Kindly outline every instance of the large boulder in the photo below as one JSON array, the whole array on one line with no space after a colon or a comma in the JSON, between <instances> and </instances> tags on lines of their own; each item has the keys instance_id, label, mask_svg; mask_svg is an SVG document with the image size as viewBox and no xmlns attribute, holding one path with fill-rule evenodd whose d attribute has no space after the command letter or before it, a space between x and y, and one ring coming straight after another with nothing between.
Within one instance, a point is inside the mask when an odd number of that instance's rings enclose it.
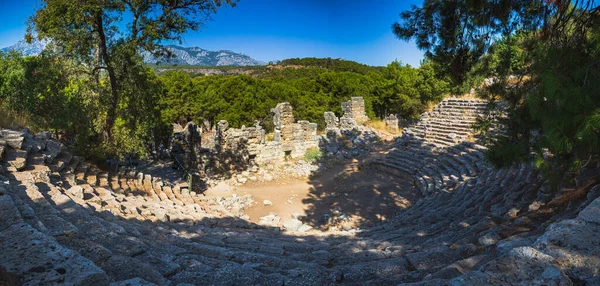
<instances>
[{"instance_id":1,"label":"large boulder","mask_svg":"<svg viewBox=\"0 0 600 286\"><path fill-rule=\"evenodd\" d=\"M47 141L44 152L45 157L44 159L47 164L51 163L63 150L65 148L63 144L57 141L52 140L48 141Z\"/></svg>"},{"instance_id":2,"label":"large boulder","mask_svg":"<svg viewBox=\"0 0 600 286\"><path fill-rule=\"evenodd\" d=\"M3 145L11 147L17 149L21 149L25 138L23 133L21 132L10 130L0 130L0 145Z\"/></svg>"}]
</instances>

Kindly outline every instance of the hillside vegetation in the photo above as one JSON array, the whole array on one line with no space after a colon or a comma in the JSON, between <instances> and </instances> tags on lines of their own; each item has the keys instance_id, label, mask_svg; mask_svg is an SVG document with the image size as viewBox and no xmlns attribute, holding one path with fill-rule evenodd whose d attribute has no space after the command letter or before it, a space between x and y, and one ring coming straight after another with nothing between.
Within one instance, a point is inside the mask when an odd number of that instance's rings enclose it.
<instances>
[{"instance_id":1,"label":"hillside vegetation","mask_svg":"<svg viewBox=\"0 0 600 286\"><path fill-rule=\"evenodd\" d=\"M198 122L207 121L211 126L220 119L228 120L233 126L252 125L256 119L270 129L272 115L269 110L279 102L288 101L294 106L295 116L300 119L318 123L320 128L324 127L323 112L332 110L341 115L340 103L354 96L361 96L365 98L368 116L372 118L381 117L390 114L397 114L404 118L412 118L423 112L427 103L439 101L448 90L448 83L435 77L433 65L426 62L420 69L394 62L386 67L372 67L349 61L310 58L305 60L295 59L282 61L282 68L270 68L250 75L238 75L194 77L188 73L176 70L167 72L160 76L165 92L162 99L164 121L184 123L191 120ZM327 66L317 66L317 62L331 63ZM284 67L286 62L294 63L294 67Z\"/></svg>"},{"instance_id":2,"label":"hillside vegetation","mask_svg":"<svg viewBox=\"0 0 600 286\"><path fill-rule=\"evenodd\" d=\"M353 96L365 97L368 117L375 118L395 114L404 119L414 118L448 94L464 95L474 87L478 88L478 96L509 102L508 116L503 123L507 136L488 141L487 157L498 166L509 166L522 161L536 161L537 166L559 176L548 176L560 180L568 180L584 166L598 161L600 146L600 84L598 7L591 1L491 1L425 1L423 6L402 12L400 21L391 28L400 39L414 40L425 53L425 59L418 69L395 61L384 67L373 67L350 61L326 58L287 59L264 67L217 67L221 74L207 76L200 72L177 70L177 66L161 67L145 65L138 51L143 48L154 56L164 55L167 51L159 42L179 40L185 31L198 29L207 18L201 13L191 18L184 13L188 7L211 13L224 3L235 5L235 1L189 1L180 9L165 9L159 18L151 6L114 6L102 4L75 5L70 1L49 1L30 20L30 29L41 40L53 39L52 47L37 57L25 57L12 53L0 53L0 100L3 108L30 121L29 127L51 130L71 141L79 151L101 157L121 155L125 153L147 154L150 148L168 137L171 123L193 120L210 128L219 120L228 120L232 126L251 125L257 120L270 130L271 108L281 101L290 101L294 107L296 118L316 122L323 129L323 112L330 110L340 113L339 104ZM128 23L121 36L104 32L117 29L118 16L132 9L145 16L144 21ZM478 127L485 134L487 122L479 122ZM154 70L159 68L172 69L158 75ZM92 14L96 16L79 20L81 14ZM73 30L69 23L76 23L83 28Z\"/></svg>"}]
</instances>

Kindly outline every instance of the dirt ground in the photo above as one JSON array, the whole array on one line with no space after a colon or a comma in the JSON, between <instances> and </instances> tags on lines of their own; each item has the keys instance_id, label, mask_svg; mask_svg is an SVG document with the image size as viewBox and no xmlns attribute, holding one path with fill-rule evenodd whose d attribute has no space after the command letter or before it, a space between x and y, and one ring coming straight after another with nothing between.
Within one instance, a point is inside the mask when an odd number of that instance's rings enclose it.
<instances>
[{"instance_id":1,"label":"dirt ground","mask_svg":"<svg viewBox=\"0 0 600 286\"><path fill-rule=\"evenodd\" d=\"M383 172L373 167L369 166L368 162L385 154L392 144L392 138L384 137L381 144L365 158L335 165L323 171L318 172L309 178L301 179L282 178L266 183L251 182L243 186L226 191L208 190L206 194L216 196L245 195L250 194L256 202L250 207L245 209L244 214L249 215L251 222L258 223L261 217L265 216L272 212L285 219L290 218L294 214L304 215L304 221L315 228L326 229L331 225L331 220L327 221L327 217L340 216L345 219L339 226L348 229L370 226L394 215L399 211L408 207L420 198L420 193L414 187L411 177L403 178ZM270 201L273 205L263 205L264 200Z\"/></svg>"}]
</instances>

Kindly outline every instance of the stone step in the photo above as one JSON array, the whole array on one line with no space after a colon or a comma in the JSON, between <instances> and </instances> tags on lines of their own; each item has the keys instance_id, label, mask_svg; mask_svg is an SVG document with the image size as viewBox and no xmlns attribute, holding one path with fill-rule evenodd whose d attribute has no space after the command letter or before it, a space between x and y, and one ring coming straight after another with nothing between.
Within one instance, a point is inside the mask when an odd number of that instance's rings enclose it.
<instances>
[{"instance_id":1,"label":"stone step","mask_svg":"<svg viewBox=\"0 0 600 286\"><path fill-rule=\"evenodd\" d=\"M76 178L78 184L85 184L87 183L86 178L86 174L91 165L90 163L86 162L81 162L77 165L77 169L75 174Z\"/></svg>"},{"instance_id":2,"label":"stone step","mask_svg":"<svg viewBox=\"0 0 600 286\"><path fill-rule=\"evenodd\" d=\"M51 172L60 172L64 169L68 167L73 157L71 153L69 152L61 152L48 166Z\"/></svg>"},{"instance_id":3,"label":"stone step","mask_svg":"<svg viewBox=\"0 0 600 286\"><path fill-rule=\"evenodd\" d=\"M85 174L85 182L88 184L92 186L97 186L98 184L98 175L101 171L94 165L90 165L90 167Z\"/></svg>"},{"instance_id":4,"label":"stone step","mask_svg":"<svg viewBox=\"0 0 600 286\"><path fill-rule=\"evenodd\" d=\"M9 164L8 171L11 172L16 171L20 171L24 170L27 165L27 160L28 154L26 151L17 149L9 148L7 148L4 152L3 161L8 163Z\"/></svg>"},{"instance_id":5,"label":"stone step","mask_svg":"<svg viewBox=\"0 0 600 286\"><path fill-rule=\"evenodd\" d=\"M105 272L91 261L70 249L64 247L53 238L49 237L27 224L23 223L17 223L0 232L0 250L0 265L9 272L23 277L21 282L27 285L43 285L60 284L83 285L107 285L110 281Z\"/></svg>"},{"instance_id":6,"label":"stone step","mask_svg":"<svg viewBox=\"0 0 600 286\"><path fill-rule=\"evenodd\" d=\"M79 230L74 226L60 217L54 206L47 201L42 192L49 190L49 186L44 183L40 183L36 184L34 176L30 173L24 172L16 175L15 180L11 180L11 185L16 186L17 193L16 194L24 202L28 204L35 213L33 216L43 225L43 229L46 229L48 234L55 236L58 235L66 235L74 233Z\"/></svg>"}]
</instances>

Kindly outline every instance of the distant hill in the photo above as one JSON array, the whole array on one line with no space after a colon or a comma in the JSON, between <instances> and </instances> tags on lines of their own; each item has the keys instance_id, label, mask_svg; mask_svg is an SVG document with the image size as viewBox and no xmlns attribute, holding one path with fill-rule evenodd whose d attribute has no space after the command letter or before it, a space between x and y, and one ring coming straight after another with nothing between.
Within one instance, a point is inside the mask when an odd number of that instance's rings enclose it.
<instances>
[{"instance_id":1,"label":"distant hill","mask_svg":"<svg viewBox=\"0 0 600 286\"><path fill-rule=\"evenodd\" d=\"M23 56L34 56L39 55L49 42L45 41L38 41L38 40L34 38L31 43L32 44L29 44L23 39L11 46L0 49L0 51L7 52L13 50L21 52Z\"/></svg>"},{"instance_id":2,"label":"distant hill","mask_svg":"<svg viewBox=\"0 0 600 286\"><path fill-rule=\"evenodd\" d=\"M167 60L162 60L154 58L149 52L141 52L145 63L152 64L183 65L208 66L258 66L265 65L265 63L254 59L247 55L226 50L211 51L196 47L187 48L178 46L171 45L166 47L173 53L175 57ZM14 45L0 49L5 52L12 50L20 51L24 56L32 56L39 55L48 43L47 41L39 41L35 38L30 45L25 40L21 40Z\"/></svg>"},{"instance_id":3,"label":"distant hill","mask_svg":"<svg viewBox=\"0 0 600 286\"><path fill-rule=\"evenodd\" d=\"M265 77L280 76L284 75L288 77L301 76L305 76L309 73L314 73L314 69L324 70L325 71L350 72L362 74L367 74L371 72L379 72L384 68L377 66L371 66L348 60L327 58L291 58L278 61L272 62L267 65L229 66L187 65L182 65L161 63L152 66L158 74L162 74L168 71L175 70L180 70L192 74L193 76L202 75L233 75L242 74L251 75L257 77ZM296 70L291 73L290 70Z\"/></svg>"},{"instance_id":4,"label":"distant hill","mask_svg":"<svg viewBox=\"0 0 600 286\"><path fill-rule=\"evenodd\" d=\"M171 45L166 47L175 55L175 58L171 58L166 61L154 58L147 52L142 52L142 56L144 57L144 62L152 64L169 64L203 66L256 66L265 65L266 63L256 60L247 55L226 50L211 51L196 47L187 48L178 46Z\"/></svg>"},{"instance_id":5,"label":"distant hill","mask_svg":"<svg viewBox=\"0 0 600 286\"><path fill-rule=\"evenodd\" d=\"M341 59L323 58L319 58L309 57L307 58L292 58L283 60L278 63L278 66L291 67L318 67L333 71L348 72L353 72L363 74L373 71L379 71L382 67L371 66L348 60Z\"/></svg>"}]
</instances>

